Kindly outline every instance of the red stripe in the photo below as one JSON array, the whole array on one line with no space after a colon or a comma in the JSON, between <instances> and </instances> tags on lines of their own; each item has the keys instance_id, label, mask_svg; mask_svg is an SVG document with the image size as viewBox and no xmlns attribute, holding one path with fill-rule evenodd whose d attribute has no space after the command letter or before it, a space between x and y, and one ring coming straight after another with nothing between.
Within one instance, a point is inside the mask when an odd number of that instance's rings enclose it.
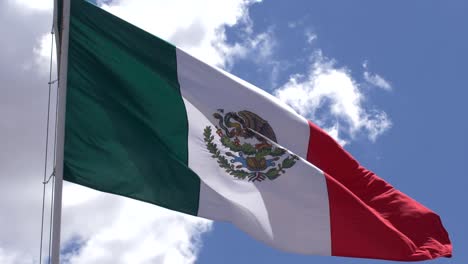
<instances>
[{"instance_id":1,"label":"red stripe","mask_svg":"<svg viewBox=\"0 0 468 264\"><path fill-rule=\"evenodd\" d=\"M329 197L332 247L332 255L337 256L357 257L407 261L432 259L438 257L451 257L452 246L447 233L441 223L439 216L414 200L396 189L372 172L360 166L358 162L328 135L313 123L309 121L310 133L307 160L325 172Z\"/></svg>"}]
</instances>

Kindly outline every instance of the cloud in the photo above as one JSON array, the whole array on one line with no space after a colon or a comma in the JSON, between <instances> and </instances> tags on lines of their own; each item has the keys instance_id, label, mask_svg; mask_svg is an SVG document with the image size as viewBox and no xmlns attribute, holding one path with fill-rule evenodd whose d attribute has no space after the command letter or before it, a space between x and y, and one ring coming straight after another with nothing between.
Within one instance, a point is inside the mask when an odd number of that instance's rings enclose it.
<instances>
[{"instance_id":1,"label":"cloud","mask_svg":"<svg viewBox=\"0 0 468 264\"><path fill-rule=\"evenodd\" d=\"M50 57L52 54L52 74L53 78L52 81L55 81L57 75L57 71L55 66L57 61L55 39L52 43L52 37L56 37L50 33L43 34L37 42L33 49L34 59L30 63L25 65L25 67L35 68L36 73L48 78L49 77L50 63ZM54 46L51 46L53 42Z\"/></svg>"},{"instance_id":2,"label":"cloud","mask_svg":"<svg viewBox=\"0 0 468 264\"><path fill-rule=\"evenodd\" d=\"M47 74L38 74L38 70L42 70L35 61L34 49L42 34L50 29L51 17L45 10L37 8L25 10L24 4L17 4L10 1L0 1L0 32L5 41L0 50L0 80L2 84L0 88L0 129L2 137L0 144L3 148L0 152L0 185L2 189L0 196L0 208L2 208L2 217L0 217L0 263L32 263L38 258L39 245L42 185L42 178L44 155L45 124L47 104Z\"/></svg>"},{"instance_id":3,"label":"cloud","mask_svg":"<svg viewBox=\"0 0 468 264\"><path fill-rule=\"evenodd\" d=\"M317 36L312 30L306 30L305 32L305 36L308 43L311 44L315 41L316 41L318 37Z\"/></svg>"},{"instance_id":4,"label":"cloud","mask_svg":"<svg viewBox=\"0 0 468 264\"><path fill-rule=\"evenodd\" d=\"M364 71L363 76L365 81L370 84L378 88L380 88L387 91L391 91L392 89L392 87L390 83L381 76L377 74L372 74L374 73L369 72L368 67L368 63L366 60L363 64Z\"/></svg>"},{"instance_id":5,"label":"cloud","mask_svg":"<svg viewBox=\"0 0 468 264\"><path fill-rule=\"evenodd\" d=\"M64 244L79 245L73 250L66 250L63 255L64 263L144 263L194 263L201 245L200 234L211 230L211 221L176 213L159 207L122 197L118 197L108 194L98 193L86 188L70 184L69 187L81 189L79 195L89 192L87 199L81 203L76 203L77 197L70 199L76 201L65 206L64 222L73 223L65 230L67 239ZM105 216L102 211L107 205L112 207L107 207ZM78 220L77 216L80 212L82 216ZM100 214L94 214L97 210Z\"/></svg>"},{"instance_id":6,"label":"cloud","mask_svg":"<svg viewBox=\"0 0 468 264\"><path fill-rule=\"evenodd\" d=\"M291 75L288 81L274 92L277 97L291 106L300 114L309 118L316 123L321 126L343 145L354 139L360 134L366 135L371 141L375 141L377 137L387 130L391 127L391 122L385 112L374 109L367 108L365 104L366 99L360 88L360 84L356 82L347 68L340 68L335 66L335 62L323 56L321 51L317 50L312 57L312 62L308 73Z\"/></svg>"},{"instance_id":7,"label":"cloud","mask_svg":"<svg viewBox=\"0 0 468 264\"><path fill-rule=\"evenodd\" d=\"M5 264L27 264L31 263L31 256L24 257L23 253L22 253L4 250L5 249L0 248L0 263Z\"/></svg>"},{"instance_id":8,"label":"cloud","mask_svg":"<svg viewBox=\"0 0 468 264\"><path fill-rule=\"evenodd\" d=\"M233 26L240 23L248 24L249 20L248 15L248 7L252 4L258 2L254 0L232 0L222 1L214 0L192 1L170 1L160 2L149 0L131 1L133 0L122 0L109 3L103 3L109 1L100 1L104 9L147 31L168 41L176 45L191 54L210 64L222 67L225 67L232 57L241 56L245 53L246 48L241 43L229 44L226 41L225 28Z\"/></svg>"},{"instance_id":9,"label":"cloud","mask_svg":"<svg viewBox=\"0 0 468 264\"><path fill-rule=\"evenodd\" d=\"M12 4L13 4L19 5L21 7L33 10L34 11L51 11L53 8L53 1L49 0L6 0Z\"/></svg>"},{"instance_id":10,"label":"cloud","mask_svg":"<svg viewBox=\"0 0 468 264\"><path fill-rule=\"evenodd\" d=\"M236 26L237 37L241 42L229 43L225 40L217 46L218 50L222 51L225 56L226 60L224 67L228 71L232 69L235 64L241 62L241 61L255 64L256 74L266 73L269 87L276 87L281 69L285 67L285 64L283 64L276 58L278 46L278 42L275 33L275 29L273 25L263 31L254 33L252 28L253 26L252 22L248 20L243 22ZM271 90L273 88L263 87L267 90Z\"/></svg>"},{"instance_id":11,"label":"cloud","mask_svg":"<svg viewBox=\"0 0 468 264\"><path fill-rule=\"evenodd\" d=\"M276 61L271 60L275 51L277 42L274 36L272 28L260 33L253 33L252 28L251 20L242 20L238 26L238 33L240 42L228 43L225 33L223 33L218 41L213 43L213 47L223 56L224 60L223 65L217 65L229 70L235 63L242 59L247 59L263 67L275 65Z\"/></svg>"}]
</instances>

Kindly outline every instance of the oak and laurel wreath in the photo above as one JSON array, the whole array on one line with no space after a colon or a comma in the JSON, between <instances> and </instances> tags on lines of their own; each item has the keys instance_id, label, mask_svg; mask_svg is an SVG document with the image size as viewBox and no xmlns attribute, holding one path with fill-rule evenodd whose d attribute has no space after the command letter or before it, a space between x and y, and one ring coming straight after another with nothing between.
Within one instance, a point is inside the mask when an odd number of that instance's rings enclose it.
<instances>
[{"instance_id":1,"label":"oak and laurel wreath","mask_svg":"<svg viewBox=\"0 0 468 264\"><path fill-rule=\"evenodd\" d=\"M238 169L232 164L229 161L225 156L223 156L218 148L216 143L213 142L214 138L211 126L207 126L204 130L204 139L207 148L212 155L212 158L216 158L219 165L222 168L228 173L238 179L244 179L248 178L250 181L255 178L255 172L250 172ZM254 155L257 157L263 157L267 155L273 156L277 159L286 153L286 150L276 147L263 149L258 151L251 145L246 143L240 145L236 145L225 135L221 137L221 143L232 151L241 152L247 155ZM290 155L275 167L271 168L267 172L263 173L268 179L273 180L285 173L285 169L292 168L298 159L298 157L294 155ZM230 156L233 154L227 151L226 155Z\"/></svg>"}]
</instances>

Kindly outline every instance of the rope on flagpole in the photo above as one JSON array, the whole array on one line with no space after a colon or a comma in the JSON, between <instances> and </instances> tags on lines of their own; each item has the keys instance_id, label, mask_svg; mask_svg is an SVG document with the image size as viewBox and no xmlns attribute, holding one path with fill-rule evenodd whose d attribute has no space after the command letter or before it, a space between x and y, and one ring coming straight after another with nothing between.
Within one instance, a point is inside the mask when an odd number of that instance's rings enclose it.
<instances>
[{"instance_id":1,"label":"rope on flagpole","mask_svg":"<svg viewBox=\"0 0 468 264\"><path fill-rule=\"evenodd\" d=\"M51 36L51 48L50 55L49 72L49 76L48 89L49 87L48 96L47 116L46 129L45 152L44 162L44 166L43 181L42 180L43 188L42 200L41 221L40 241L39 258L39 264L43 263L42 262L43 243L44 231L45 204L46 186L49 182L54 173L47 177L48 153L49 149L49 136L50 116L51 100L51 96L52 84L56 83L52 79L53 61L54 39L54 33L52 25ZM52 205L50 210L52 211Z\"/></svg>"}]
</instances>

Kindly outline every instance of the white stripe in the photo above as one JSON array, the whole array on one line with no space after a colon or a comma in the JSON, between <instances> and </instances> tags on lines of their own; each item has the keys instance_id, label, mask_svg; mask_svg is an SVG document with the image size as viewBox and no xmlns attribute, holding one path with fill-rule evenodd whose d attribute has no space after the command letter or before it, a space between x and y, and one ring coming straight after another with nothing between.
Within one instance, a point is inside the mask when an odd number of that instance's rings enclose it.
<instances>
[{"instance_id":1,"label":"white stripe","mask_svg":"<svg viewBox=\"0 0 468 264\"><path fill-rule=\"evenodd\" d=\"M224 109L225 113L247 110L257 114L269 122L275 133L278 144L288 149L301 157L306 157L309 137L309 127L306 120L272 96L258 88L220 70L211 67L201 62L177 48L178 78L187 111L189 127L189 165L201 178L199 210L198 215L209 219L229 221L255 238L273 246L287 251L310 254L331 255L331 248L328 197L325 179L322 172L317 168L301 159L291 168L287 169L284 174L273 180L266 179L260 182L251 182L234 178L218 165L217 161L207 149L203 134L204 130L207 126L214 127L218 122L212 115L219 109ZM226 153L227 149L220 142L213 128L214 141L222 153Z\"/></svg>"}]
</instances>

